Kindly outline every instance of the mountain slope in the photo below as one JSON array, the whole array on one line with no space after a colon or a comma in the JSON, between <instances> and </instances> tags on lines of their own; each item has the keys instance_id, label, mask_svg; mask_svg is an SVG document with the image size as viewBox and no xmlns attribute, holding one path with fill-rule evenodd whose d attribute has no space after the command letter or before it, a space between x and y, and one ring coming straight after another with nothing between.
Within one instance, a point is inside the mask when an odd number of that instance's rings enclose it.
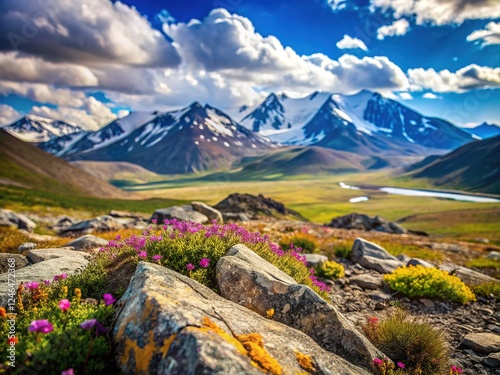
<instances>
[{"instance_id":1,"label":"mountain slope","mask_svg":"<svg viewBox=\"0 0 500 375\"><path fill-rule=\"evenodd\" d=\"M45 152L33 145L19 139L0 129L0 184L9 185L64 194L73 194L100 197L106 197L125 198L131 195L106 183L69 164L63 160Z\"/></svg>"},{"instance_id":2,"label":"mountain slope","mask_svg":"<svg viewBox=\"0 0 500 375\"><path fill-rule=\"evenodd\" d=\"M430 179L435 185L457 189L497 194L500 194L500 165L499 161L500 149L500 136L471 143L461 147L450 153L435 160L429 159L429 163L414 171L410 175L414 178L423 178Z\"/></svg>"},{"instance_id":3,"label":"mountain slope","mask_svg":"<svg viewBox=\"0 0 500 375\"><path fill-rule=\"evenodd\" d=\"M225 169L245 156L262 154L276 147L268 140L236 123L220 111L207 105L203 106L196 102L181 111L163 113L138 128L125 137L105 146L75 153L69 153L65 155L73 160L122 161L134 163L154 172L166 174L189 173Z\"/></svg>"},{"instance_id":4,"label":"mountain slope","mask_svg":"<svg viewBox=\"0 0 500 375\"><path fill-rule=\"evenodd\" d=\"M42 117L29 114L9 125L2 127L3 130L16 137L24 141L37 143L42 142L46 142L56 138L72 134L77 134L83 131L80 127L69 124L63 121L49 119Z\"/></svg>"},{"instance_id":5,"label":"mountain slope","mask_svg":"<svg viewBox=\"0 0 500 375\"><path fill-rule=\"evenodd\" d=\"M475 135L483 139L494 137L498 135L500 135L500 126L495 124L489 124L485 122L473 128L461 128L471 134Z\"/></svg>"},{"instance_id":6,"label":"mountain slope","mask_svg":"<svg viewBox=\"0 0 500 375\"><path fill-rule=\"evenodd\" d=\"M430 153L428 149L451 150L475 139L472 135L444 120L427 117L395 101L383 97L377 93L362 91L358 94L349 96L326 93L315 93L302 99L292 99L282 95L270 94L263 103L252 110L245 110L241 121L244 126L255 130L275 141L291 145L317 145L335 149L361 152L365 150L376 150L406 152L417 147L416 152ZM324 140L327 134L334 132L334 139ZM367 139L363 134L373 137ZM358 148L360 142L365 146ZM373 143L377 144L374 148Z\"/></svg>"}]
</instances>

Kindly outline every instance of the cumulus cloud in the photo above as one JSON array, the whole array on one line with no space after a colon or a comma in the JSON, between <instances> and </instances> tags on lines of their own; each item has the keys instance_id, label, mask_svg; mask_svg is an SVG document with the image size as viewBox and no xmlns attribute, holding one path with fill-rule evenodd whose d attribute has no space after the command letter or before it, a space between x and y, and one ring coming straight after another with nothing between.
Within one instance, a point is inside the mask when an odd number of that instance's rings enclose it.
<instances>
[{"instance_id":1,"label":"cumulus cloud","mask_svg":"<svg viewBox=\"0 0 500 375\"><path fill-rule=\"evenodd\" d=\"M88 64L115 63L138 66L177 66L180 62L179 55L173 46L160 31L153 29L150 24L134 7L130 7L119 1L113 2L106 0L84 0L80 1L62 0L43 2L28 0L2 0L0 7L0 34L7 36L0 39L0 50L19 50L40 56L47 60L84 63Z\"/></svg>"},{"instance_id":2,"label":"cumulus cloud","mask_svg":"<svg viewBox=\"0 0 500 375\"><path fill-rule=\"evenodd\" d=\"M500 22L489 22L484 29L477 30L468 35L466 39L471 42L477 41L481 43L481 46L500 44Z\"/></svg>"},{"instance_id":3,"label":"cumulus cloud","mask_svg":"<svg viewBox=\"0 0 500 375\"><path fill-rule=\"evenodd\" d=\"M399 93L399 98L402 100L412 100L413 98L411 94L407 92L403 92Z\"/></svg>"},{"instance_id":4,"label":"cumulus cloud","mask_svg":"<svg viewBox=\"0 0 500 375\"><path fill-rule=\"evenodd\" d=\"M111 112L108 107L107 107L94 98L89 98L90 100L84 108L78 108L64 107L52 108L45 106L33 106L30 112L36 115L49 118L56 119L80 126L87 130L95 130L99 128L104 124L108 123L116 118L116 115Z\"/></svg>"},{"instance_id":5,"label":"cumulus cloud","mask_svg":"<svg viewBox=\"0 0 500 375\"><path fill-rule=\"evenodd\" d=\"M16 110L12 107L6 104L0 104L0 126L8 125L12 123L21 117L21 114Z\"/></svg>"},{"instance_id":6,"label":"cumulus cloud","mask_svg":"<svg viewBox=\"0 0 500 375\"><path fill-rule=\"evenodd\" d=\"M360 39L351 37L347 35L344 35L342 39L336 43L337 48L342 49L357 49L357 48L361 49L365 51L369 51L365 43L361 40Z\"/></svg>"},{"instance_id":7,"label":"cumulus cloud","mask_svg":"<svg viewBox=\"0 0 500 375\"><path fill-rule=\"evenodd\" d=\"M360 59L355 56L346 54L342 56L336 61L332 60L323 54L315 54L306 58L310 61L333 74L335 79L335 85L329 89L342 93L353 93L363 89L375 90L383 92L388 92L394 90L400 90L408 88L409 84L406 76L400 68L386 57L377 56L375 57L364 57Z\"/></svg>"},{"instance_id":8,"label":"cumulus cloud","mask_svg":"<svg viewBox=\"0 0 500 375\"><path fill-rule=\"evenodd\" d=\"M377 39L381 40L388 36L399 36L404 35L408 32L410 24L406 19L402 18L393 22L391 25L381 26L377 31Z\"/></svg>"},{"instance_id":9,"label":"cumulus cloud","mask_svg":"<svg viewBox=\"0 0 500 375\"><path fill-rule=\"evenodd\" d=\"M456 24L462 24L465 20L476 19L492 19L500 17L500 8L498 0L402 0L371 0L372 9L378 8L384 11L390 9L394 11L395 18L400 18L404 16L415 17L417 24L421 24L430 23L435 25Z\"/></svg>"},{"instance_id":10,"label":"cumulus cloud","mask_svg":"<svg viewBox=\"0 0 500 375\"><path fill-rule=\"evenodd\" d=\"M478 89L482 89L500 87L500 68L496 68L481 66L475 64L471 64L455 72L451 72L448 70L435 71L434 69L425 69L421 68L408 70L408 76L415 90L429 89L435 92L463 92Z\"/></svg>"}]
</instances>

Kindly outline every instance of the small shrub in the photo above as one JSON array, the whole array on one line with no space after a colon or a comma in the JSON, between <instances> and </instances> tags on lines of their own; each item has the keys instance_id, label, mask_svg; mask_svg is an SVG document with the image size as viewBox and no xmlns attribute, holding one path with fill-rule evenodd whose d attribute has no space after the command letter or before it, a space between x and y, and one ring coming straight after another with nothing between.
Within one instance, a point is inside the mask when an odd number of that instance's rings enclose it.
<instances>
[{"instance_id":1,"label":"small shrub","mask_svg":"<svg viewBox=\"0 0 500 375\"><path fill-rule=\"evenodd\" d=\"M327 279L336 279L341 278L345 276L345 272L344 267L340 264L333 261L326 261L318 264L315 268L315 274L320 277Z\"/></svg>"},{"instance_id":2,"label":"small shrub","mask_svg":"<svg viewBox=\"0 0 500 375\"><path fill-rule=\"evenodd\" d=\"M334 249L333 251L335 256L339 258L347 258L350 253L352 249L352 241L342 241L339 243L334 245Z\"/></svg>"},{"instance_id":3,"label":"small shrub","mask_svg":"<svg viewBox=\"0 0 500 375\"><path fill-rule=\"evenodd\" d=\"M396 269L392 274L385 275L384 279L392 289L401 292L410 297L440 298L446 300L450 300L464 304L475 299L475 295L458 277L450 275L444 271L432 268L426 268L420 265L415 267L404 267Z\"/></svg>"},{"instance_id":4,"label":"small shrub","mask_svg":"<svg viewBox=\"0 0 500 375\"><path fill-rule=\"evenodd\" d=\"M433 375L448 374L449 366L449 351L444 333L438 330L425 320L412 316L402 309L398 309L384 319L370 318L367 323L363 328L366 335L375 346L393 359L394 362L403 364L406 373L413 375ZM380 364L384 361L378 360L376 364Z\"/></svg>"},{"instance_id":5,"label":"small shrub","mask_svg":"<svg viewBox=\"0 0 500 375\"><path fill-rule=\"evenodd\" d=\"M486 282L472 287L473 290L475 294L481 296L486 297L488 298L492 296L497 299L500 299L500 283L498 282Z\"/></svg>"},{"instance_id":6,"label":"small shrub","mask_svg":"<svg viewBox=\"0 0 500 375\"><path fill-rule=\"evenodd\" d=\"M303 252L312 253L318 248L318 244L312 237L308 238L304 235L296 235L290 238L284 237L280 242L280 246L285 250L289 249L292 246L296 248L301 248Z\"/></svg>"}]
</instances>

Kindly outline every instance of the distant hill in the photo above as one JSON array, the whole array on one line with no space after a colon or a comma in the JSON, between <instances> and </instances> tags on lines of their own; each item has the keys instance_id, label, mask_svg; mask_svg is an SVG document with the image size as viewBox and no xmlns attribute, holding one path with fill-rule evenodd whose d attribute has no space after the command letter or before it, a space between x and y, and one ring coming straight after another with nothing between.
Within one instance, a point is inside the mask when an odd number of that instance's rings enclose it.
<instances>
[{"instance_id":1,"label":"distant hill","mask_svg":"<svg viewBox=\"0 0 500 375\"><path fill-rule=\"evenodd\" d=\"M58 193L83 195L110 198L129 198L131 194L124 192L64 161L41 150L32 144L20 140L0 129L0 184L27 188Z\"/></svg>"},{"instance_id":2,"label":"distant hill","mask_svg":"<svg viewBox=\"0 0 500 375\"><path fill-rule=\"evenodd\" d=\"M136 183L145 183L159 178L159 175L133 163L125 162L110 162L88 161L77 161L70 164L74 165L88 173L104 181L123 180L132 181Z\"/></svg>"},{"instance_id":3,"label":"distant hill","mask_svg":"<svg viewBox=\"0 0 500 375\"><path fill-rule=\"evenodd\" d=\"M500 194L500 136L467 144L457 149L450 153L440 157L430 157L418 164L419 168L414 169L410 174L413 178L424 178L428 179L437 186L472 191L496 194Z\"/></svg>"}]
</instances>

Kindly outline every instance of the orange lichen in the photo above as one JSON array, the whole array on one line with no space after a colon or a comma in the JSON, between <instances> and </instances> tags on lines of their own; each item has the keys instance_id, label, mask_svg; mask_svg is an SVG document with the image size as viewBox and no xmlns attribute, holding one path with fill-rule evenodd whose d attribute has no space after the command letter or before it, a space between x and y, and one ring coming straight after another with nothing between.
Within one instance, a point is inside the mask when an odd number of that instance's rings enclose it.
<instances>
[{"instance_id":1,"label":"orange lichen","mask_svg":"<svg viewBox=\"0 0 500 375\"><path fill-rule=\"evenodd\" d=\"M223 339L227 342L231 344L236 348L238 352L246 356L247 352L245 348L240 341L239 341L222 329L215 323L208 318L209 317L204 317L202 320L203 329L204 328L214 333Z\"/></svg>"},{"instance_id":2,"label":"orange lichen","mask_svg":"<svg viewBox=\"0 0 500 375\"><path fill-rule=\"evenodd\" d=\"M297 361L302 368L310 372L314 372L316 371L312 357L310 356L297 351L296 353L295 351L296 359Z\"/></svg>"},{"instance_id":3,"label":"orange lichen","mask_svg":"<svg viewBox=\"0 0 500 375\"><path fill-rule=\"evenodd\" d=\"M264 347L264 342L262 336L256 333L252 333L250 334L236 335L236 337L244 346L248 353L247 355L255 362L264 370L273 375L282 375L283 371L280 365L277 360L270 355Z\"/></svg>"},{"instance_id":4,"label":"orange lichen","mask_svg":"<svg viewBox=\"0 0 500 375\"><path fill-rule=\"evenodd\" d=\"M272 308L266 311L267 318L269 318L269 319L273 317L275 312L276 311Z\"/></svg>"}]
</instances>

